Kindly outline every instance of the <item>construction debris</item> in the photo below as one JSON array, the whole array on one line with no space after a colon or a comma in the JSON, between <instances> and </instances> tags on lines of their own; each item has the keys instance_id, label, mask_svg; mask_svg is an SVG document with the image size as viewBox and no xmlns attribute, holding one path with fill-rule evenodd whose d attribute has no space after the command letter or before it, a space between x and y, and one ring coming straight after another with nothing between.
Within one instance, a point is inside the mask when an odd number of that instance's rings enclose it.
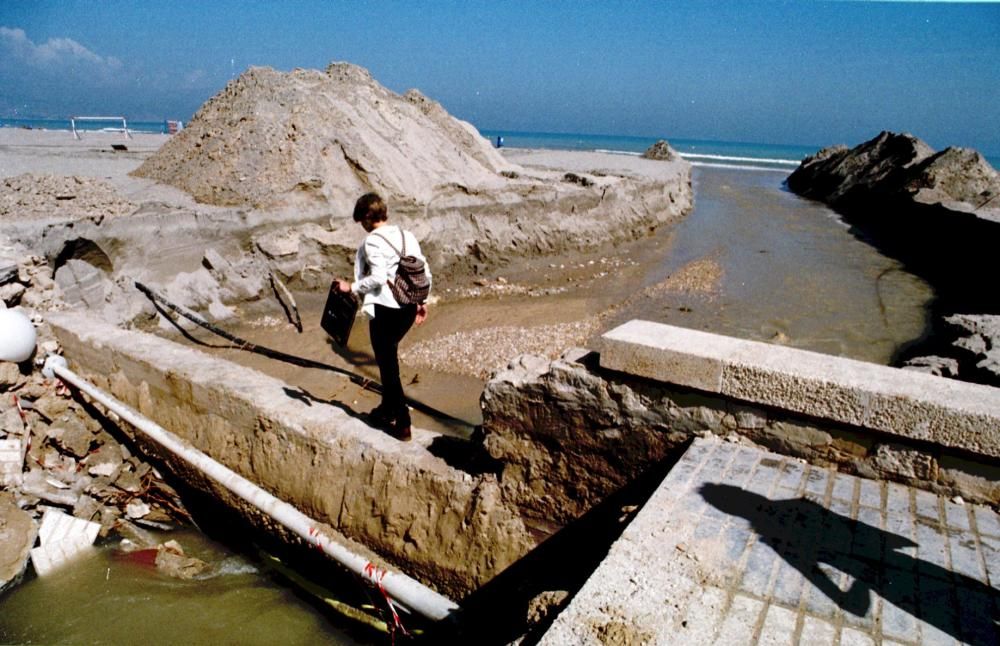
<instances>
[{"instance_id":1,"label":"construction debris","mask_svg":"<svg viewBox=\"0 0 1000 646\"><path fill-rule=\"evenodd\" d=\"M101 528L100 524L87 521L68 515L61 511L49 508L45 511L39 531L40 546L31 550L31 561L38 576L44 577L91 547L96 539Z\"/></svg>"},{"instance_id":2,"label":"construction debris","mask_svg":"<svg viewBox=\"0 0 1000 646\"><path fill-rule=\"evenodd\" d=\"M39 370L45 354L59 354L59 345L44 319L45 311L63 309L61 294L43 257L25 254L13 267L0 273L4 286L19 285L23 290L7 290L11 295L2 306L18 307L36 331L38 350L33 358L22 362L0 361L0 590L19 581L28 561L28 552L35 544L38 521L42 523L41 544L31 551L31 559L38 574L43 577L99 538L119 533L126 517L158 529L171 529L188 518L173 489L163 482L155 470L123 445L110 419L100 420L86 402L76 397L57 380L46 380ZM0 266L7 267L8 261L0 259Z\"/></svg>"}]
</instances>

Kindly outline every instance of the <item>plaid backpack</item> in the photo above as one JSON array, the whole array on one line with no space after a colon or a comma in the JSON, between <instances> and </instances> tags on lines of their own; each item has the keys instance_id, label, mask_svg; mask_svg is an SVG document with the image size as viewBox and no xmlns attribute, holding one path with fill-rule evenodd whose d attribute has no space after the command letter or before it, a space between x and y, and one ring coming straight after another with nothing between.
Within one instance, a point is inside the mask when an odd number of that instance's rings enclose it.
<instances>
[{"instance_id":1,"label":"plaid backpack","mask_svg":"<svg viewBox=\"0 0 1000 646\"><path fill-rule=\"evenodd\" d=\"M386 280L388 285L395 299L400 305L421 304L425 302L429 294L430 283L426 270L424 261L415 256L406 254L406 235L404 230L400 229L402 240L402 250L397 249L387 238L377 232L372 233L385 241L399 257L399 262L396 275L394 280Z\"/></svg>"}]
</instances>

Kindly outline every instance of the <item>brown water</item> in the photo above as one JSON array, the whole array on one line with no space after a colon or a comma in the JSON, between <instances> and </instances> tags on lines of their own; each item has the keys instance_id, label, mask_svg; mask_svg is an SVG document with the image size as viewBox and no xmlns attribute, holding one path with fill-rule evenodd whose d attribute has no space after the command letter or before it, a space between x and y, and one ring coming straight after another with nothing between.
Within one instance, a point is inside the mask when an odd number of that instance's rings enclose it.
<instances>
[{"instance_id":1,"label":"brown water","mask_svg":"<svg viewBox=\"0 0 1000 646\"><path fill-rule=\"evenodd\" d=\"M409 334L406 343L431 338L471 326L552 324L606 311L605 328L635 317L882 363L888 362L896 348L922 334L932 293L928 285L853 236L831 210L781 190L783 175L772 172L695 169L696 209L688 217L644 240L590 257L554 259L558 263L580 262L585 269L556 274L549 257L500 272L512 282L576 285L569 292L545 299L504 298L448 300L435 307L427 324ZM194 643L356 643L358 637L342 632L328 615L302 599L290 587L202 536L184 533L185 549L221 566L214 578L185 582L169 580L145 570L124 566L103 550L49 580L32 580L0 598L0 641L7 643ZM359 321L347 352L338 354L318 327L322 295L298 295L306 331L297 335L286 323L272 326L224 325L229 331L263 345L345 368L377 379L363 322ZM415 425L462 437L481 421L478 404L482 380L402 366L407 394L453 416L444 420L415 411ZM360 412L373 407L377 396L330 372L296 367L237 350L220 347L205 349L271 374L311 397L337 400ZM654 289L695 263L707 262L721 270L709 290ZM594 280L588 261L610 254L627 262L609 276ZM223 347L228 342L198 331L200 342Z\"/></svg>"},{"instance_id":2,"label":"brown water","mask_svg":"<svg viewBox=\"0 0 1000 646\"><path fill-rule=\"evenodd\" d=\"M693 261L709 258L723 269L718 289L712 293L666 291L623 309L613 322L641 318L748 339L765 341L883 364L888 363L899 346L919 337L927 324L932 291L925 281L905 271L899 262L883 255L855 237L835 213L821 204L803 199L780 188L784 175L776 172L695 169L696 209L673 228L671 239L663 244L661 257L643 280L654 285Z\"/></svg>"},{"instance_id":3,"label":"brown water","mask_svg":"<svg viewBox=\"0 0 1000 646\"><path fill-rule=\"evenodd\" d=\"M335 644L348 645L372 642L359 641L334 625L334 620L288 585L278 582L265 566L229 552L227 548L192 530L172 532L161 539L179 541L188 556L198 557L211 565L206 575L193 580L179 580L159 574L155 569L120 558L114 544L98 547L45 578L31 578L0 599L0 644L205 644Z\"/></svg>"}]
</instances>

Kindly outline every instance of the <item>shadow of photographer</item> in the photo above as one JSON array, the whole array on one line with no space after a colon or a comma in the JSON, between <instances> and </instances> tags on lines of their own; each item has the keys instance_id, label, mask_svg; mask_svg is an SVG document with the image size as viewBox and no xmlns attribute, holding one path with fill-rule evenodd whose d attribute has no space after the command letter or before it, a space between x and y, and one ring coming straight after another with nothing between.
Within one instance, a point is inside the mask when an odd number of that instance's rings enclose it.
<instances>
[{"instance_id":1,"label":"shadow of photographer","mask_svg":"<svg viewBox=\"0 0 1000 646\"><path fill-rule=\"evenodd\" d=\"M809 499L772 500L734 486L708 483L698 489L707 502L726 514L747 520L760 541L767 545L825 595L847 612L863 618L870 610L872 591L898 608L966 643L985 646L1000 643L997 612L1000 593L982 582L900 551L918 545L909 539L838 514ZM819 565L829 566L850 576L853 580L847 590L842 590Z\"/></svg>"}]
</instances>

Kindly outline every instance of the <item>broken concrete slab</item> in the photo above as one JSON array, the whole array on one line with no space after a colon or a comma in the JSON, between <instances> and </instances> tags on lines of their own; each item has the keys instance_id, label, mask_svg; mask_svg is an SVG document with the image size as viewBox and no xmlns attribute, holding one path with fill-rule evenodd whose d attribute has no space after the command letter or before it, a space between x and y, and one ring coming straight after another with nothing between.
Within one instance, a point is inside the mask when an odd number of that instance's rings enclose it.
<instances>
[{"instance_id":1,"label":"broken concrete slab","mask_svg":"<svg viewBox=\"0 0 1000 646\"><path fill-rule=\"evenodd\" d=\"M49 509L44 513L38 533L40 546L31 550L31 560L37 574L41 577L47 576L64 564L79 556L93 545L101 528L100 524L83 520L53 509Z\"/></svg>"},{"instance_id":2,"label":"broken concrete slab","mask_svg":"<svg viewBox=\"0 0 1000 646\"><path fill-rule=\"evenodd\" d=\"M100 446L83 460L81 462L86 468L89 474L95 476L107 476L113 480L117 477L119 471L123 464L123 460L120 447L116 444L106 443Z\"/></svg>"},{"instance_id":3,"label":"broken concrete slab","mask_svg":"<svg viewBox=\"0 0 1000 646\"><path fill-rule=\"evenodd\" d=\"M40 469L31 469L23 478L21 488L22 492L39 498L49 503L72 509L76 505L79 498L79 493L65 488L65 484L52 478L52 482L59 482L61 486L54 486L44 471Z\"/></svg>"},{"instance_id":4,"label":"broken concrete slab","mask_svg":"<svg viewBox=\"0 0 1000 646\"><path fill-rule=\"evenodd\" d=\"M49 436L57 446L61 448L75 458L81 458L87 456L94 441L94 435L82 424L65 427L50 427Z\"/></svg>"},{"instance_id":5,"label":"broken concrete slab","mask_svg":"<svg viewBox=\"0 0 1000 646\"><path fill-rule=\"evenodd\" d=\"M31 548L35 542L39 527L30 514L18 508L13 496L6 492L0 492L0 595L9 587L17 583L26 568Z\"/></svg>"},{"instance_id":6,"label":"broken concrete slab","mask_svg":"<svg viewBox=\"0 0 1000 646\"><path fill-rule=\"evenodd\" d=\"M16 487L20 485L22 481L23 461L22 440L18 437L0 440L0 486L9 487Z\"/></svg>"}]
</instances>

